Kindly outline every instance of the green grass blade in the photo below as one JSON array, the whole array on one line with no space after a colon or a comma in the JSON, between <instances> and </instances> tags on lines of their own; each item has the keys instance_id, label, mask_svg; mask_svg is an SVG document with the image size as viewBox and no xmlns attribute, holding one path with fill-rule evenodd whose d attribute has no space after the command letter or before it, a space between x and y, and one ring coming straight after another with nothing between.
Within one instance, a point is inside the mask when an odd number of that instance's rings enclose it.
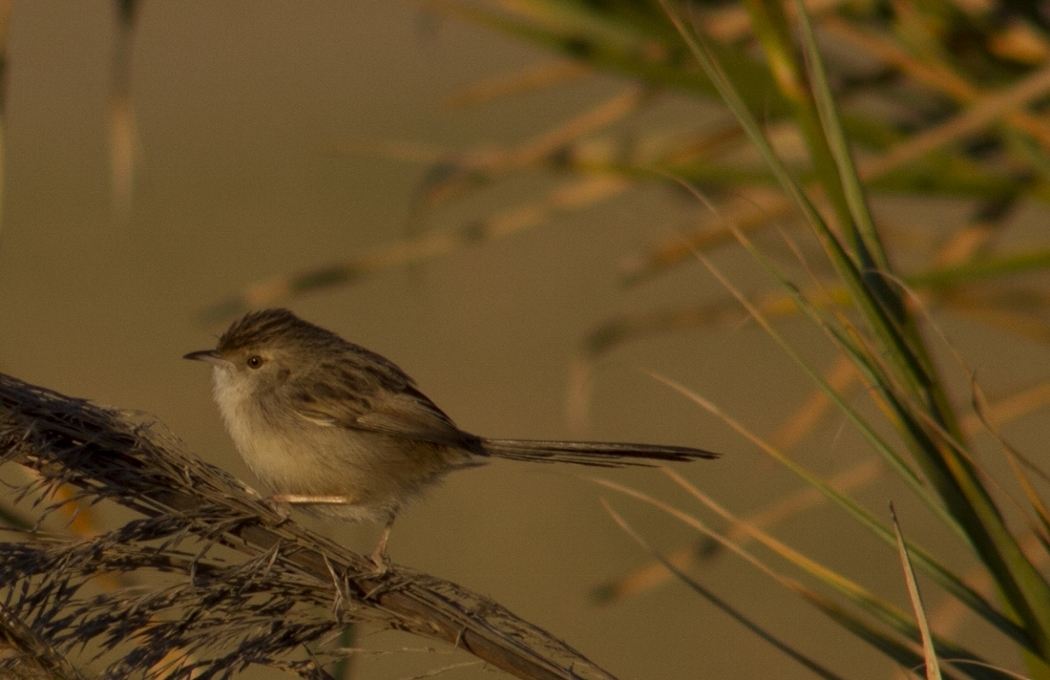
<instances>
[{"instance_id":1,"label":"green grass blade","mask_svg":"<svg viewBox=\"0 0 1050 680\"><path fill-rule=\"evenodd\" d=\"M993 575L1011 610L1017 613L1043 658L1050 659L1050 587L1020 549L972 466L940 443L926 428L925 422L903 410L897 429L910 440L909 447L948 509L965 530L978 555ZM683 23L675 10L667 0L660 1L688 45L792 200L817 234L871 328L885 348L885 354L898 366L897 375L937 421L952 431L954 419L942 396L917 334L900 325L900 310L887 309L853 259L824 222L802 190L787 172L722 70Z\"/></svg>"}]
</instances>

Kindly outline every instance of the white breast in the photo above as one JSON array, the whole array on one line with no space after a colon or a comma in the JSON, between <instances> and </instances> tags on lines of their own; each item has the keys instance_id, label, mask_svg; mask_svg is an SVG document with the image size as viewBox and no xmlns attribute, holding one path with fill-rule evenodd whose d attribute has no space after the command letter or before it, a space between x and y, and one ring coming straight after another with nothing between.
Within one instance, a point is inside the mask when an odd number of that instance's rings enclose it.
<instances>
[{"instance_id":1,"label":"white breast","mask_svg":"<svg viewBox=\"0 0 1050 680\"><path fill-rule=\"evenodd\" d=\"M242 458L251 470L263 481L279 492L287 491L288 481L293 479L302 461L297 462L295 453L290 450L290 443L276 433L263 417L258 408L252 406L253 395L242 389L244 383L235 379L231 368L215 366L213 370L214 396L227 430Z\"/></svg>"}]
</instances>

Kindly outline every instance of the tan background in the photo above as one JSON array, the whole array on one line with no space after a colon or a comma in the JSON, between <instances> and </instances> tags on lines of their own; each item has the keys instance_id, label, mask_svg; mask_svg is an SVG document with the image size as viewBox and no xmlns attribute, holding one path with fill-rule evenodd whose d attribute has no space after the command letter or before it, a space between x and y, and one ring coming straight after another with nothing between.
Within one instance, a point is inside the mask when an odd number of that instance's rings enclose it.
<instances>
[{"instance_id":1,"label":"tan background","mask_svg":"<svg viewBox=\"0 0 1050 680\"><path fill-rule=\"evenodd\" d=\"M203 457L251 480L221 428L204 367L181 361L182 353L211 346L220 327L205 328L193 320L202 309L256 281L360 255L404 236L424 166L335 153L345 140L403 140L453 148L519 142L615 93L623 85L603 79L456 113L441 109L443 100L462 86L552 58L496 35L424 14L408 2L145 2L135 40L132 90L142 148L135 192L127 220L114 209L109 177L106 106L115 21L111 2L34 2L16 3L11 34L6 125L6 182L0 243L0 368L20 378L101 403L153 412ZM497 436L568 437L563 409L569 364L588 330L614 314L725 296L698 264L641 286L624 290L615 279L621 260L673 235L687 206L682 198L652 187L522 234L289 303L297 313L397 361L464 429ZM687 529L577 478L586 469L533 467L504 463L455 476L401 516L390 547L394 560L465 584L562 637L622 678L811 676L677 583L609 608L588 601L589 589L646 562L646 556L603 512L598 497L607 495L660 547L671 549L691 540ZM806 381L753 325L672 334L629 345L613 354L598 371L589 437L698 445L726 452L725 459L677 468L731 509L746 513L798 484L699 409L636 369L654 370L690 386L765 433L805 394ZM699 580L849 678L888 677L893 667L734 559L724 557L696 572ZM905 603L896 557L838 513L817 511L788 522L779 535ZM447 228L536 197L556 184L541 173L524 173L428 216L427 228ZM964 353L994 341L1022 365L983 365L993 383L1047 366L1047 349L1002 337L970 336L968 325L946 321ZM865 452L852 432L837 421L798 455L824 475L843 469ZM361 661L360 677L397 678L464 659L404 654ZM858 495L879 512L892 497L916 532L926 517L895 485L880 484ZM606 473L694 510L696 506L655 471ZM959 206L915 206L897 201L915 225L951 225ZM671 101L646 125L688 126L700 111ZM371 548L375 527L326 528L360 550ZM358 641L364 647L424 646L420 641L384 634ZM925 542L943 555L959 551L951 539L934 536ZM719 260L735 272L746 268L743 257L728 251ZM806 344L809 330L800 323L786 325L792 337ZM445 677L490 677L479 670L456 670Z\"/></svg>"}]
</instances>

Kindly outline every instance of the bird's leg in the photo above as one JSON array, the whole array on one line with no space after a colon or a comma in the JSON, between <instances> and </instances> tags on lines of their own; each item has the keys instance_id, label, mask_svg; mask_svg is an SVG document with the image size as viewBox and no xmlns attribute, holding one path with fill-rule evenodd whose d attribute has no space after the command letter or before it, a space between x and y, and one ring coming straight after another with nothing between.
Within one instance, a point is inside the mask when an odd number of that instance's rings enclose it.
<instances>
[{"instance_id":1,"label":"bird's leg","mask_svg":"<svg viewBox=\"0 0 1050 680\"><path fill-rule=\"evenodd\" d=\"M292 505L354 505L355 501L352 497L340 495L326 495L320 496L297 494L275 494L263 501L286 519L288 512L288 507ZM390 561L386 551L394 520L391 518L386 525L378 543L368 557L377 568L377 574L382 574L389 570Z\"/></svg>"},{"instance_id":2,"label":"bird's leg","mask_svg":"<svg viewBox=\"0 0 1050 680\"><path fill-rule=\"evenodd\" d=\"M386 525L376 546L370 554L369 558L377 568L377 574L384 574L390 567L390 560L387 554L387 546L391 532L394 520L390 519Z\"/></svg>"}]
</instances>

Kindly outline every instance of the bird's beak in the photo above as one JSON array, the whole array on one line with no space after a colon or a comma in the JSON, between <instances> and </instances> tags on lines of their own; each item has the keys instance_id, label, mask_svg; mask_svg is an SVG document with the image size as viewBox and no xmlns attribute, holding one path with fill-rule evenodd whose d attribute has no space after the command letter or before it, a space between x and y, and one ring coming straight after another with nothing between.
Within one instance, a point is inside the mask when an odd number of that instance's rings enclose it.
<instances>
[{"instance_id":1,"label":"bird's beak","mask_svg":"<svg viewBox=\"0 0 1050 680\"><path fill-rule=\"evenodd\" d=\"M189 353L184 355L183 359L202 361L215 365L219 365L227 363L227 361L217 350L203 350Z\"/></svg>"}]
</instances>

